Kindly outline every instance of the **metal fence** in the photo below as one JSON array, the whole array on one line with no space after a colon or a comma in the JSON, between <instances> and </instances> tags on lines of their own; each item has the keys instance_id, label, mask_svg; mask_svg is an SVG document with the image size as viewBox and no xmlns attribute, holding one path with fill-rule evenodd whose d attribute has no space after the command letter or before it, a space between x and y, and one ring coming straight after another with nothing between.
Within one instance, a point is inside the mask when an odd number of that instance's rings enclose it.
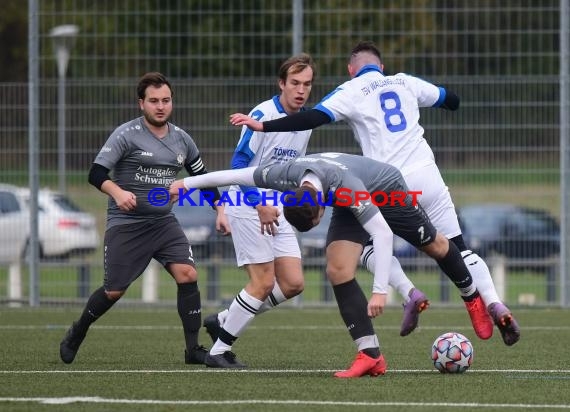
<instances>
[{"instance_id":1,"label":"metal fence","mask_svg":"<svg viewBox=\"0 0 570 412\"><path fill-rule=\"evenodd\" d=\"M147 71L161 70L171 78L175 93L173 122L186 129L196 141L210 170L227 168L240 132L226 121L230 112L246 112L259 102L277 93L276 70L282 60L300 50L311 53L317 62L317 76L310 103L314 103L347 78L346 65L350 49L360 39L374 40L382 51L387 73L406 72L446 86L461 97L461 110L453 113L435 110L422 111L422 123L457 207L478 203L506 203L544 210L562 223L562 231L568 236L567 211L560 206L570 204L564 183L568 157L567 114L559 109L568 78L560 75L560 67L570 52L560 48L569 29L563 27L564 1L452 1L440 0L392 1L296 0L289 2L269 0L217 1L205 0L161 2L142 0L100 1L45 1L37 2L38 79L38 122L39 164L39 186L58 189L63 178L68 197L97 218L99 234L103 234L106 199L85 181L91 162L108 135L116 126L138 115L135 91L136 78ZM0 301L29 303L30 282L39 279L39 302L81 302L102 280L101 250L85 257L40 262L38 279L25 261L0 266ZM568 261L557 256L538 257L529 249L526 256L513 258L490 253L487 257L501 292L510 305L568 305ZM0 83L0 182L29 186L29 83ZM236 269L233 259L210 255L200 260L201 288L206 291L206 304L233 298L245 282L246 273ZM431 292L433 301L457 303L434 264L423 259L411 259L405 266L415 283ZM174 302L174 286L164 271L156 278L152 273L131 288L125 302ZM309 147L309 152L332 151L360 153L346 126L339 124L316 129ZM307 290L301 299L304 304L328 303L332 298L323 274L323 257L307 259ZM61 76L57 70L53 27L73 24L80 30L68 45L71 55L66 69L63 109L61 95ZM64 171L61 162L62 126L65 142ZM365 272L358 278L366 288L371 281ZM0 233L9 242L11 233Z\"/></svg>"}]
</instances>

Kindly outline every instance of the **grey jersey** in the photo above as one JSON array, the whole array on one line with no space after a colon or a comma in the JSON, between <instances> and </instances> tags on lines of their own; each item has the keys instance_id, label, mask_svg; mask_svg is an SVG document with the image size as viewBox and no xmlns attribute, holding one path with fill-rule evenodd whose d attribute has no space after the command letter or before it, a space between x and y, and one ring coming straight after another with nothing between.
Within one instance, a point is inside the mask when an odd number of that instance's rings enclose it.
<instances>
[{"instance_id":1,"label":"grey jersey","mask_svg":"<svg viewBox=\"0 0 570 412\"><path fill-rule=\"evenodd\" d=\"M314 173L320 180L324 194L331 193L333 205L335 201L338 189L349 189L352 194L351 210L361 224L366 223L378 211L378 207L374 205L369 201L361 202L359 206L354 206L354 192L365 191L371 193L378 191L388 193L395 191L407 191L408 189L402 176L398 169L388 164L379 162L362 156L337 153L320 153L299 158L283 164L274 164L257 168L254 173L254 179L257 186L275 189L283 192L293 190L301 185L304 176L310 172ZM349 194L348 190L344 190L343 194Z\"/></svg>"},{"instance_id":2,"label":"grey jersey","mask_svg":"<svg viewBox=\"0 0 570 412\"><path fill-rule=\"evenodd\" d=\"M193 139L182 129L170 123L168 133L163 139L158 139L146 128L142 116L120 126L112 133L93 162L103 166L113 171L113 181L124 190L133 192L137 199L137 208L131 212L120 211L113 198L109 196L107 220L107 228L115 225L138 222L167 215L171 212L172 205L169 201L163 206L157 206L150 204L148 197L151 190L157 188L167 188L175 179L181 168L199 158L199 151Z\"/></svg>"}]
</instances>

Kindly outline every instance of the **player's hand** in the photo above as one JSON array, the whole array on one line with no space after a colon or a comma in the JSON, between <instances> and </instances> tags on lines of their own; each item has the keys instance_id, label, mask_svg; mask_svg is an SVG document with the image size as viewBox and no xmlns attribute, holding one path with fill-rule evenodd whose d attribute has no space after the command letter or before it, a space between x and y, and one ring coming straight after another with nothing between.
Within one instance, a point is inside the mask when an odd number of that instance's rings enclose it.
<instances>
[{"instance_id":1,"label":"player's hand","mask_svg":"<svg viewBox=\"0 0 570 412\"><path fill-rule=\"evenodd\" d=\"M278 208L273 206L265 205L257 205L256 208L259 217L261 228L261 234L266 233L273 236L277 234L277 226L279 226L278 219L280 212Z\"/></svg>"},{"instance_id":2,"label":"player's hand","mask_svg":"<svg viewBox=\"0 0 570 412\"><path fill-rule=\"evenodd\" d=\"M128 211L132 211L137 207L137 202L135 194L131 192L122 190L119 194L114 197L116 203L120 210L128 212Z\"/></svg>"},{"instance_id":3,"label":"player's hand","mask_svg":"<svg viewBox=\"0 0 570 412\"><path fill-rule=\"evenodd\" d=\"M179 195L179 190L182 189L184 193L186 190L183 179L173 181L169 187L169 189L170 199L172 203L174 203L178 201Z\"/></svg>"},{"instance_id":4,"label":"player's hand","mask_svg":"<svg viewBox=\"0 0 570 412\"><path fill-rule=\"evenodd\" d=\"M231 233L231 227L228 220L226 215L224 212L223 206L219 206L217 207L216 208L217 212L216 223L216 231L220 233L221 235L226 236L230 235Z\"/></svg>"},{"instance_id":5,"label":"player's hand","mask_svg":"<svg viewBox=\"0 0 570 412\"><path fill-rule=\"evenodd\" d=\"M250 129L259 132L263 132L263 124L260 122L244 114L240 113L235 113L230 116L230 123L235 126L246 126Z\"/></svg>"},{"instance_id":6,"label":"player's hand","mask_svg":"<svg viewBox=\"0 0 570 412\"><path fill-rule=\"evenodd\" d=\"M368 316L372 318L382 314L387 300L387 294L373 293L368 303Z\"/></svg>"}]
</instances>

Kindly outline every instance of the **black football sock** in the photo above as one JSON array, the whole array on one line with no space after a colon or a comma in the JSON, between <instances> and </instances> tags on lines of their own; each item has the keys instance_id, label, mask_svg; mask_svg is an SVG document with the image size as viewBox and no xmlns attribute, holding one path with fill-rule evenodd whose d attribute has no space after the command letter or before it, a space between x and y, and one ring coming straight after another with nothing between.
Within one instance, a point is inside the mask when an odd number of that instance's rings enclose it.
<instances>
[{"instance_id":1,"label":"black football sock","mask_svg":"<svg viewBox=\"0 0 570 412\"><path fill-rule=\"evenodd\" d=\"M363 352L370 357L375 359L380 357L380 350L377 346L376 348L367 348L362 350L362 352Z\"/></svg>"},{"instance_id":2,"label":"black football sock","mask_svg":"<svg viewBox=\"0 0 570 412\"><path fill-rule=\"evenodd\" d=\"M186 345L187 350L191 350L198 345L198 335L201 324L201 306L200 291L199 293L197 282L177 284L178 288L177 295L177 304L178 312L182 322Z\"/></svg>"},{"instance_id":3,"label":"black football sock","mask_svg":"<svg viewBox=\"0 0 570 412\"><path fill-rule=\"evenodd\" d=\"M367 306L368 302L356 279L352 279L351 281L341 284L333 286L333 290L335 295L341 316L351 336L354 341L365 336L375 335L371 319L367 315Z\"/></svg>"},{"instance_id":4,"label":"black football sock","mask_svg":"<svg viewBox=\"0 0 570 412\"><path fill-rule=\"evenodd\" d=\"M466 302L470 302L474 300L476 298L480 296L479 292L476 290L474 293L468 296L461 296L462 300Z\"/></svg>"},{"instance_id":5,"label":"black football sock","mask_svg":"<svg viewBox=\"0 0 570 412\"><path fill-rule=\"evenodd\" d=\"M233 335L232 335L224 329L222 327L219 334L218 339L225 344L231 347L235 342L235 341L239 338Z\"/></svg>"},{"instance_id":6,"label":"black football sock","mask_svg":"<svg viewBox=\"0 0 570 412\"><path fill-rule=\"evenodd\" d=\"M438 265L443 271L462 293L465 296L472 295L473 291L473 280L457 247L453 242L449 242L449 248L448 252L444 258L437 260Z\"/></svg>"},{"instance_id":7,"label":"black football sock","mask_svg":"<svg viewBox=\"0 0 570 412\"><path fill-rule=\"evenodd\" d=\"M83 311L81 316L76 325L78 332L86 333L91 324L93 323L113 306L117 300L110 300L106 295L104 287L102 286L92 293Z\"/></svg>"}]
</instances>

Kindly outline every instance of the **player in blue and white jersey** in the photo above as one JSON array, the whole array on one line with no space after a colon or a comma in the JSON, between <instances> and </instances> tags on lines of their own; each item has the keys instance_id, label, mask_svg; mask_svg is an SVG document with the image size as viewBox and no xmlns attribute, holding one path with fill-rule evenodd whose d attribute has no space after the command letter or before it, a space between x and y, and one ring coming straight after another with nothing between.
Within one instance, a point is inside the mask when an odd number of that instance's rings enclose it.
<instances>
[{"instance_id":1,"label":"player in blue and white jersey","mask_svg":"<svg viewBox=\"0 0 570 412\"><path fill-rule=\"evenodd\" d=\"M234 186L230 187L229 195L231 200L226 206L225 211L232 230L232 237L238 265L247 271L249 281L234 299L228 309L205 318L204 324L214 343L205 362L207 366L222 368L238 368L245 367L231 351L233 342L241 335L257 314L267 310L302 292L304 285L300 250L295 232L289 223L284 219L279 198L280 192L269 189L261 189L254 186ZM254 118L261 121L280 118L303 110L312 89L315 67L313 59L307 54L299 54L284 61L278 70L278 85L281 93L255 106L249 114ZM287 162L305 154L312 131L267 133L254 132L244 126L231 163L233 169Z\"/></svg>"},{"instance_id":2,"label":"player in blue and white jersey","mask_svg":"<svg viewBox=\"0 0 570 412\"><path fill-rule=\"evenodd\" d=\"M459 97L450 91L404 73L388 76L384 75L380 52L372 42L361 42L351 52L348 68L351 79L338 87L321 100L312 110L285 118L262 123L242 114L237 113L230 117L231 123L238 126L247 126L253 130L269 132L313 129L324 124L344 120L351 128L355 138L362 148L363 155L393 165L401 171L410 189L423 191L419 200L437 229L457 245L475 281L481 296L465 301L476 333L482 339L489 339L493 332L493 320L500 331L505 344L512 345L520 339L520 329L510 310L501 301L496 291L488 267L478 255L468 249L464 241L450 194L436 164L432 150L423 136L424 130L419 123L420 107L437 107L456 111L459 107ZM368 244L362 255L364 263L373 271L373 249ZM479 306L483 306L491 316L480 316Z\"/></svg>"}]
</instances>

